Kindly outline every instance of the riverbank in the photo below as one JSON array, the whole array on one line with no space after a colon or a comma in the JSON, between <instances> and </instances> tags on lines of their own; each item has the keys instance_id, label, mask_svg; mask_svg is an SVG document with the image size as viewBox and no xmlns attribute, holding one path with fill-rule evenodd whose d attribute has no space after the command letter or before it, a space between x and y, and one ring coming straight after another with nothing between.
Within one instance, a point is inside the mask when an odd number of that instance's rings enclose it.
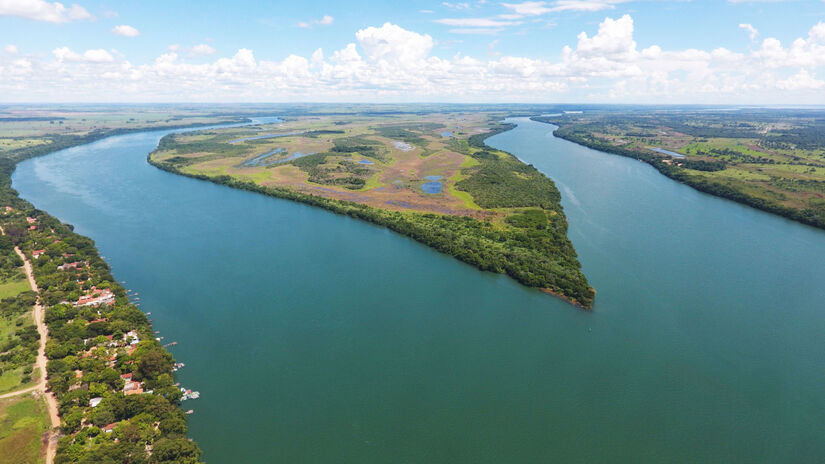
<instances>
[{"instance_id":1,"label":"riverbank","mask_svg":"<svg viewBox=\"0 0 825 464\"><path fill-rule=\"evenodd\" d=\"M799 209L786 207L774 202L750 195L745 191L735 189L722 183L712 182L705 178L692 175L685 169L672 162L668 158L649 153L632 150L600 141L592 137L585 137L582 133L565 130L573 125L559 126L554 130L553 135L559 138L593 149L616 155L628 157L645 162L667 177L689 186L699 191L726 199L814 227L825 229L825 215L810 209ZM530 120L550 125L556 125L559 121L551 121L543 117L531 117Z\"/></svg>"},{"instance_id":2,"label":"riverbank","mask_svg":"<svg viewBox=\"0 0 825 464\"><path fill-rule=\"evenodd\" d=\"M45 457L48 464L60 456L98 460L108 457L118 461L153 454L159 463L188 459L197 461L201 453L196 444L186 438L186 416L178 406L181 394L171 377L174 361L171 355L155 338L151 323L141 311L130 302L125 290L115 281L91 240L74 233L71 228L22 199L11 187L11 174L18 162L57 150L90 143L113 135L151 131L151 128L103 130L83 136L60 136L55 143L13 151L0 158L0 206L5 208L0 225L12 240L16 252L21 258L29 285L38 296L32 313L40 338L35 365L41 372L37 386L11 393L15 395L36 391L44 395L52 430L45 442ZM140 433L138 438L127 438L141 423L136 418L154 417L155 426ZM211 126L216 123L170 126L162 129ZM88 339L81 344L77 343L78 332ZM38 282L48 282L43 288L38 288Z\"/></svg>"}]
</instances>

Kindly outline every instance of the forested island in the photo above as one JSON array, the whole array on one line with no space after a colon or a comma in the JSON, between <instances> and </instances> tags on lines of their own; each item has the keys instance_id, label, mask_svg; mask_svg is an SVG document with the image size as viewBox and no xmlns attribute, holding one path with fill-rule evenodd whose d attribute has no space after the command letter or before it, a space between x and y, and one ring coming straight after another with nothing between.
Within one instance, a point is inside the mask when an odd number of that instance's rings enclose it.
<instances>
[{"instance_id":1,"label":"forested island","mask_svg":"<svg viewBox=\"0 0 825 464\"><path fill-rule=\"evenodd\" d=\"M664 175L704 192L725 198L816 227L825 228L825 111L812 109L689 108L643 108L634 107L621 110L597 108L581 113L565 112L547 116L534 116L533 120L560 126L553 133L558 137L595 149L641 160L650 164Z\"/></svg>"},{"instance_id":2,"label":"forested island","mask_svg":"<svg viewBox=\"0 0 825 464\"><path fill-rule=\"evenodd\" d=\"M510 154L486 146L484 139L512 127L497 122L502 116L478 111L370 116L356 113L344 116L324 115L287 117L285 122L166 135L148 161L165 170L234 187L310 204L386 227L486 271L506 274L523 284L555 295L583 308L591 308L595 293L582 272L576 253L567 236L567 224L556 185L534 167L523 163Z\"/></svg>"}]
</instances>

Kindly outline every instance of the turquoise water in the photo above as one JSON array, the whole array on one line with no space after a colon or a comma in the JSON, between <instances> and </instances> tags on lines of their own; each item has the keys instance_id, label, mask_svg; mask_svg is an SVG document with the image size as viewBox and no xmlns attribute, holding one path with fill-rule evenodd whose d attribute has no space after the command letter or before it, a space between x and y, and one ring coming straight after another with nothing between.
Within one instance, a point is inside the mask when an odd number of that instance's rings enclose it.
<instances>
[{"instance_id":1,"label":"turquoise water","mask_svg":"<svg viewBox=\"0 0 825 464\"><path fill-rule=\"evenodd\" d=\"M557 180L584 271L598 292L593 313L586 313L499 275L484 273L387 230L318 209L169 174L149 166L145 159L164 131L119 136L21 163L12 179L22 196L94 238L117 278L141 296L142 305L167 341L179 341L172 353L187 365L177 375L183 385L201 392L201 399L190 401L190 435L200 442L210 463L259 462L495 463L506 462L818 462L825 456L820 427L825 421L825 265L825 233L701 193L665 178L644 163L595 151L552 137L552 126L517 118L518 128L489 139L491 145L512 152Z\"/></svg>"}]
</instances>

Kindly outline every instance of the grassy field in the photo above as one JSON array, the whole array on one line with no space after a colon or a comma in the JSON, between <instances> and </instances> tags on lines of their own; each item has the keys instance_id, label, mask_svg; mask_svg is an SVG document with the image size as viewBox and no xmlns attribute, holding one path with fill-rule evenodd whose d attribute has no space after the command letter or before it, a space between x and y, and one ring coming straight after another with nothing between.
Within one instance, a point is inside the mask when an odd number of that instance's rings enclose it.
<instances>
[{"instance_id":1,"label":"grassy field","mask_svg":"<svg viewBox=\"0 0 825 464\"><path fill-rule=\"evenodd\" d=\"M229 176L267 186L287 187L299 191L383 208L475 216L482 210L467 192L457 189L455 185L465 177L462 172L480 164L470 155L480 149L469 147L463 138L462 153L452 149L457 140L441 133L474 134L490 130L489 115L481 113L467 114L449 113L423 116L411 115L388 117L349 116L345 118L321 116L291 118L283 123L205 131L177 135L152 155L155 161L172 163L189 175ZM438 176L443 188L440 193L426 193L420 188L431 176Z\"/></svg>"},{"instance_id":2,"label":"grassy field","mask_svg":"<svg viewBox=\"0 0 825 464\"><path fill-rule=\"evenodd\" d=\"M29 387L34 385L37 380L36 376L39 371L31 369L31 365L22 366L9 363L3 363L0 375L0 393L4 393ZM16 332L20 330L34 325L31 314L27 314L17 315L9 317L0 317L0 341L4 341L14 339ZM28 381L20 382L25 377Z\"/></svg>"},{"instance_id":3,"label":"grassy field","mask_svg":"<svg viewBox=\"0 0 825 464\"><path fill-rule=\"evenodd\" d=\"M44 458L41 454L43 436L48 430L48 420L45 402L41 399L35 399L29 395L0 400L0 461L4 464L31 464L45 462Z\"/></svg>"},{"instance_id":4,"label":"grassy field","mask_svg":"<svg viewBox=\"0 0 825 464\"><path fill-rule=\"evenodd\" d=\"M645 160L667 175L706 192L722 196L819 227L825 227L825 110L801 110L675 111L636 110L625 113L595 111L591 113L533 118L561 126L555 133L560 137L595 148ZM655 152L654 147L681 154L685 158L673 157Z\"/></svg>"},{"instance_id":5,"label":"grassy field","mask_svg":"<svg viewBox=\"0 0 825 464\"><path fill-rule=\"evenodd\" d=\"M30 290L28 282L25 277L21 277L17 279L9 279L9 280L0 282L0 300L5 298L17 296L19 293Z\"/></svg>"}]
</instances>

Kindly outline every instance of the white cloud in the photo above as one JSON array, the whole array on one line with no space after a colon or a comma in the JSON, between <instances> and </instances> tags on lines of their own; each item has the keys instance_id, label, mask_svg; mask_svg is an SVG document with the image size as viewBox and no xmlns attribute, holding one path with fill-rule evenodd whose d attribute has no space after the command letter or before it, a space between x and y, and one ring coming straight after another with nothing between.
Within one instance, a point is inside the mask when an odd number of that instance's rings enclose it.
<instances>
[{"instance_id":1,"label":"white cloud","mask_svg":"<svg viewBox=\"0 0 825 464\"><path fill-rule=\"evenodd\" d=\"M376 61L383 60L392 63L398 63L405 65L417 62L427 57L433 46L433 40L431 36L411 32L389 22L378 28L372 27L357 31L356 37L369 58Z\"/></svg>"},{"instance_id":2,"label":"white cloud","mask_svg":"<svg viewBox=\"0 0 825 464\"><path fill-rule=\"evenodd\" d=\"M446 18L435 20L436 23L450 26L467 27L474 27L497 28L522 24L518 21L505 21L496 19L484 18Z\"/></svg>"},{"instance_id":3,"label":"white cloud","mask_svg":"<svg viewBox=\"0 0 825 464\"><path fill-rule=\"evenodd\" d=\"M324 61L324 54L322 49L320 48L319 48L315 50L311 56L311 62L314 64L322 64Z\"/></svg>"},{"instance_id":4,"label":"white cloud","mask_svg":"<svg viewBox=\"0 0 825 464\"><path fill-rule=\"evenodd\" d=\"M584 31L578 35L578 46L576 51L579 56L589 56L608 57L614 59L632 59L636 54L636 44L633 38L634 25L632 17L626 14L617 20L606 18L599 26L598 33L591 38Z\"/></svg>"},{"instance_id":5,"label":"white cloud","mask_svg":"<svg viewBox=\"0 0 825 464\"><path fill-rule=\"evenodd\" d=\"M11 54L15 54L18 53L18 49L17 45L9 44L3 47L4 52Z\"/></svg>"},{"instance_id":6,"label":"white cloud","mask_svg":"<svg viewBox=\"0 0 825 464\"><path fill-rule=\"evenodd\" d=\"M68 9L61 2L48 2L44 0L0 0L0 16L13 16L32 20L56 23L63 23L75 20L92 19L91 14L81 6L73 3Z\"/></svg>"},{"instance_id":7,"label":"white cloud","mask_svg":"<svg viewBox=\"0 0 825 464\"><path fill-rule=\"evenodd\" d=\"M451 2L442 2L442 6L452 9L459 10L470 9L471 5L467 2L449 3Z\"/></svg>"},{"instance_id":8,"label":"white cloud","mask_svg":"<svg viewBox=\"0 0 825 464\"><path fill-rule=\"evenodd\" d=\"M739 28L746 30L749 34L749 37L751 41L755 41L758 35L758 30L753 26L751 24L743 23L744 24L739 24Z\"/></svg>"},{"instance_id":9,"label":"white cloud","mask_svg":"<svg viewBox=\"0 0 825 464\"><path fill-rule=\"evenodd\" d=\"M820 89L825 87L825 81L816 79L815 76L804 69L800 69L798 73L786 79L778 81L776 85L779 89L788 90L805 90Z\"/></svg>"},{"instance_id":10,"label":"white cloud","mask_svg":"<svg viewBox=\"0 0 825 464\"><path fill-rule=\"evenodd\" d=\"M111 32L117 35L128 37L136 37L140 35L140 32L135 28L131 26L127 25L119 25L112 28Z\"/></svg>"},{"instance_id":11,"label":"white cloud","mask_svg":"<svg viewBox=\"0 0 825 464\"><path fill-rule=\"evenodd\" d=\"M78 53L66 47L56 48L50 57L21 57L0 53L0 94L24 101L87 100L116 99L120 101L421 101L603 101L655 103L825 103L825 82L821 77L825 71L825 25L817 22L805 35L785 45L775 38L765 38L756 49L743 52L724 48L704 49L667 49L652 43L637 45L633 17L627 15L607 19L569 39L567 46L551 48L545 58L501 55L496 51L496 42L490 42L485 57L462 56L442 57L433 54L436 49L433 37L389 23L356 31L353 42L327 53L318 47L310 56L289 55L280 60L257 59L251 49L240 49L235 54L206 61L193 59L192 50L174 46L150 62L136 65L114 50L93 49Z\"/></svg>"},{"instance_id":12,"label":"white cloud","mask_svg":"<svg viewBox=\"0 0 825 464\"><path fill-rule=\"evenodd\" d=\"M631 0L559 0L554 3L550 11L586 11L590 12L616 8L615 5L627 2Z\"/></svg>"},{"instance_id":13,"label":"white cloud","mask_svg":"<svg viewBox=\"0 0 825 464\"><path fill-rule=\"evenodd\" d=\"M334 18L329 15L324 15L319 19L303 22L299 22L297 25L302 28L311 28L317 25L330 25L334 22Z\"/></svg>"},{"instance_id":14,"label":"white cloud","mask_svg":"<svg viewBox=\"0 0 825 464\"><path fill-rule=\"evenodd\" d=\"M60 62L72 62L95 63L111 63L116 59L107 51L103 49L92 49L85 51L82 55L77 53L66 47L62 47L52 51L53 56Z\"/></svg>"},{"instance_id":15,"label":"white cloud","mask_svg":"<svg viewBox=\"0 0 825 464\"><path fill-rule=\"evenodd\" d=\"M502 3L502 6L515 12L515 14L522 16L538 16L553 11L553 9L546 6L548 2L540 1L528 1L516 4L506 3Z\"/></svg>"},{"instance_id":16,"label":"white cloud","mask_svg":"<svg viewBox=\"0 0 825 464\"><path fill-rule=\"evenodd\" d=\"M194 46L189 50L190 54L197 56L205 56L214 54L216 51L214 48L206 44L199 44Z\"/></svg>"}]
</instances>

